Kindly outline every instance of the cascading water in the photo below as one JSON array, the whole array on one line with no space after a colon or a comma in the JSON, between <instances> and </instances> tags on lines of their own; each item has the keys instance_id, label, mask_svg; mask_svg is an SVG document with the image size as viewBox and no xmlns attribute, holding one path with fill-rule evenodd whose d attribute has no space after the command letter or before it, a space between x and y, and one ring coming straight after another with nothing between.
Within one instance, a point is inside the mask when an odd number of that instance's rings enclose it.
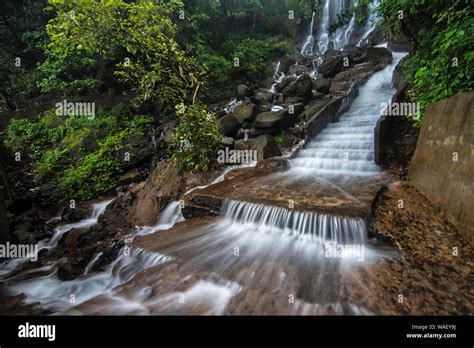
<instances>
[{"instance_id":1,"label":"cascading water","mask_svg":"<svg viewBox=\"0 0 474 348\"><path fill-rule=\"evenodd\" d=\"M304 56L309 56L313 55L313 49L314 43L313 30L314 24L315 12L313 12L312 15L311 23L310 24L308 36L307 36L300 53Z\"/></svg>"},{"instance_id":2,"label":"cascading water","mask_svg":"<svg viewBox=\"0 0 474 348\"><path fill-rule=\"evenodd\" d=\"M122 248L115 260L102 271L91 273L91 269L99 259L102 253L95 254L86 267L83 275L71 281L61 281L57 275L58 263L53 262L38 269L23 269L29 259L15 259L2 263L0 269L0 283L4 285L6 293L13 295L22 293L26 295L25 304L40 302L43 308L52 311L62 311L102 294L106 293L121 284L125 283L137 272L167 261L169 257L133 248ZM92 204L91 216L78 222L57 227L52 238L38 242L38 251L45 248L51 250L55 248L58 242L64 234L73 229L90 227L97 223L98 219L103 213L111 200ZM175 204L171 204L160 217L154 230L169 228L182 217ZM71 301L71 295L74 295L74 301Z\"/></svg>"},{"instance_id":3,"label":"cascading water","mask_svg":"<svg viewBox=\"0 0 474 348\"><path fill-rule=\"evenodd\" d=\"M99 217L105 210L107 206L112 200L105 201L92 204L92 209L91 216L78 222L62 225L55 228L53 236L49 239L40 240L37 244L37 251L44 249L51 250L55 248L58 242L64 234L72 229L79 228L87 228L97 223ZM25 258L8 260L1 264L0 271L0 279L6 278L11 274L18 270L30 261L30 257ZM49 220L52 221L62 218L59 216Z\"/></svg>"},{"instance_id":4,"label":"cascading water","mask_svg":"<svg viewBox=\"0 0 474 348\"><path fill-rule=\"evenodd\" d=\"M391 84L391 77L395 66L406 53L393 53L393 63L382 71L374 75L359 91L359 95L354 101L348 111L341 115L337 122L332 123L315 138L290 161L293 172L311 173L321 175L339 175L360 176L377 174L381 171L374 161L374 128L381 111L381 104L390 99L395 91Z\"/></svg>"},{"instance_id":5,"label":"cascading water","mask_svg":"<svg viewBox=\"0 0 474 348\"><path fill-rule=\"evenodd\" d=\"M369 12L369 17L366 24L365 29L365 31L360 40L358 41L357 46L360 46L366 42L369 36L376 28L378 17L378 13L377 15L376 9L380 3L381 0L374 0L369 4L368 8Z\"/></svg>"},{"instance_id":6,"label":"cascading water","mask_svg":"<svg viewBox=\"0 0 474 348\"><path fill-rule=\"evenodd\" d=\"M367 262L380 256L380 252L368 242L364 219L305 211L247 202L227 201L223 204L221 216L213 223L196 227L190 234L178 233L173 236L173 242L162 246L163 250L148 253L140 249L122 249L116 260L100 272L90 272L101 254L92 257L82 276L66 283L57 279L57 265L53 263L36 270L23 272L20 276L2 280L7 294L26 293L26 303L40 302L44 308L55 312L113 314L188 313L201 306L203 314L225 314L228 305L238 306L232 298L248 289L253 289L241 306L258 306L260 296L271 296L280 289L287 304L289 292L296 295L295 305L281 313L302 314L319 314L328 312L343 314L368 314L365 310L351 303L341 302L339 290L342 272L347 271L345 267L364 267ZM354 184L358 185L358 176L375 174L380 170L373 162L373 129L380 112L380 103L388 101L395 90L390 86L393 69L403 55L395 53L393 64L375 75L360 89L359 95L347 112L341 115L338 121L330 125L291 161L292 167L281 175L288 178L303 177L308 180L317 177L331 178L343 175ZM198 278L183 290L174 290L158 294L150 288L132 289L128 298L117 292L118 286L130 280L134 274L154 266L167 265L174 260L183 260L194 268L218 275L219 279ZM155 227L137 229L136 235L143 235L171 227L182 219L179 202L171 202L162 213ZM57 228L53 238L42 243L45 247L54 248L63 234L73 228L92 226L109 202L104 202L95 206L91 217L82 221ZM330 257L327 252L341 245L357 247L355 255ZM186 295L186 306L179 306L176 300L179 295ZM185 277L172 278L179 282L189 279ZM101 303L90 299L102 298L107 298ZM75 303L70 303L71 295L75 295ZM222 175L213 183L223 180ZM70 309L80 304L80 309ZM257 312L264 310L254 307Z\"/></svg>"},{"instance_id":7,"label":"cascading water","mask_svg":"<svg viewBox=\"0 0 474 348\"><path fill-rule=\"evenodd\" d=\"M245 202L233 201L227 201L223 207L223 216L233 223L241 224L243 228L250 230L254 230L255 233L267 233L284 234L293 237L320 242L332 242L337 244L348 243L364 243L366 234L364 221L360 219L355 219L316 213L314 212L302 212L281 208Z\"/></svg>"},{"instance_id":8,"label":"cascading water","mask_svg":"<svg viewBox=\"0 0 474 348\"><path fill-rule=\"evenodd\" d=\"M329 48L333 48L337 50L343 49L343 47L351 42L351 37L355 30L356 26L356 17L354 13L349 22L331 34L329 34L330 25L336 22L339 15L341 15L346 11L358 4L359 0L325 0L322 6L322 10L319 19L319 26L317 40L319 54L324 54ZM301 54L305 56L310 56L314 54L313 46L314 42L313 32L314 18L315 14L313 12L313 15L310 27L310 33L306 38L301 51ZM376 4L369 4L371 9L375 8Z\"/></svg>"},{"instance_id":9,"label":"cascading water","mask_svg":"<svg viewBox=\"0 0 474 348\"><path fill-rule=\"evenodd\" d=\"M325 53L328 47L329 43L329 23L330 19L329 14L329 0L326 0L324 4L323 10L320 27L319 30L318 45L319 51L322 55Z\"/></svg>"}]
</instances>

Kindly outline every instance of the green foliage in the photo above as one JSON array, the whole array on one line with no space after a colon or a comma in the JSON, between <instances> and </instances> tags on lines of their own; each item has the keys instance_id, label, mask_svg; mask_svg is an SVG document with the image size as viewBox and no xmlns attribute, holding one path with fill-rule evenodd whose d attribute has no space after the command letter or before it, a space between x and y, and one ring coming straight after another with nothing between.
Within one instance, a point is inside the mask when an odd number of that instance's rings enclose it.
<instances>
[{"instance_id":1,"label":"green foliage","mask_svg":"<svg viewBox=\"0 0 474 348\"><path fill-rule=\"evenodd\" d=\"M216 152L218 148L221 137L215 119L215 115L207 111L205 105L199 104L195 104L187 106L181 103L176 106L176 113L179 118L179 123L175 131L172 143L173 159L180 161L188 169L195 171L208 171L216 161Z\"/></svg>"},{"instance_id":2,"label":"green foliage","mask_svg":"<svg viewBox=\"0 0 474 348\"><path fill-rule=\"evenodd\" d=\"M99 149L85 156L75 165L70 167L64 172L55 189L54 196L58 199L73 198L83 200L87 200L98 194L112 189L118 184L116 180L121 171L122 167L118 158L118 154L122 147L123 140L128 134L127 129L116 134L108 136L104 140L99 142Z\"/></svg>"},{"instance_id":3,"label":"green foliage","mask_svg":"<svg viewBox=\"0 0 474 348\"><path fill-rule=\"evenodd\" d=\"M51 9L55 8L57 15L45 26L51 42L46 47L46 60L39 69L48 75L40 83L41 91L67 92L96 91L105 81L100 76L114 75L135 93L138 103L153 99L159 100L164 103L195 99L202 73L197 61L190 52L182 50L175 39L176 29L170 17L183 5L177 0L156 3L151 0L132 2L117 0L86 1L80 0L49 0Z\"/></svg>"},{"instance_id":4,"label":"green foliage","mask_svg":"<svg viewBox=\"0 0 474 348\"><path fill-rule=\"evenodd\" d=\"M58 149L56 148L51 150L47 150L43 153L41 157L36 163L36 173L37 177L40 182L47 182L54 177L53 173L61 171L62 166L68 163L68 148Z\"/></svg>"},{"instance_id":5,"label":"green foliage","mask_svg":"<svg viewBox=\"0 0 474 348\"><path fill-rule=\"evenodd\" d=\"M384 0L378 10L384 19L383 24L385 29L390 31L396 35L403 35L410 39L414 46L414 51L405 63L404 68L408 78L412 85L410 95L413 101L420 103L422 115L428 104L453 95L460 92L473 90L474 84L473 74L474 68L474 55L472 51L474 44L474 11L467 0L458 0L450 2L439 0L426 1ZM399 10L404 13L401 19Z\"/></svg>"},{"instance_id":6,"label":"green foliage","mask_svg":"<svg viewBox=\"0 0 474 348\"><path fill-rule=\"evenodd\" d=\"M283 55L288 49L288 44L280 39L275 37L262 40L248 38L243 40L238 43L233 52L233 57L238 58L239 60L239 67L236 67L234 74L240 77L240 81L250 84L254 84L264 78L269 62L271 58Z\"/></svg>"},{"instance_id":7,"label":"green foliage","mask_svg":"<svg viewBox=\"0 0 474 348\"><path fill-rule=\"evenodd\" d=\"M62 127L56 128L51 128L44 122L32 122L26 119L12 119L8 128L6 129L4 142L5 146L13 152L23 152L27 148L30 155L34 156L45 147L57 141L61 136L64 129Z\"/></svg>"},{"instance_id":8,"label":"green foliage","mask_svg":"<svg viewBox=\"0 0 474 348\"><path fill-rule=\"evenodd\" d=\"M35 179L39 185L54 182L53 189L48 198L52 202L64 201L72 198L79 199L89 199L116 186L118 176L122 170L122 165L118 158L118 153L128 137L135 135L147 135L151 129L152 117L144 115L131 115L121 104L109 110L99 110L95 118L71 116L66 118L55 114L55 110L49 110L33 120L21 119L13 119L5 132L4 144L11 151L20 153L31 158L34 164Z\"/></svg>"},{"instance_id":9,"label":"green foliage","mask_svg":"<svg viewBox=\"0 0 474 348\"><path fill-rule=\"evenodd\" d=\"M47 0L17 0L15 1L3 1L0 7L0 112L18 109L22 107L27 99L36 97L39 93L35 83L41 78L41 73L36 70L36 62L41 61L43 57L41 48L47 37L45 33L44 26L48 19L48 14L43 13L43 8Z\"/></svg>"},{"instance_id":10,"label":"green foliage","mask_svg":"<svg viewBox=\"0 0 474 348\"><path fill-rule=\"evenodd\" d=\"M185 0L186 20L180 20L176 21L178 28L178 40L184 44L191 45L197 48L197 55L199 62L207 67L206 82L202 87L207 99L213 101L230 97L234 92L237 85L242 83L254 85L260 83L266 68L279 59L284 52L296 53L295 46L288 44L299 32L301 23L307 23L318 1L298 0L246 0L238 1L216 0ZM234 58L240 58L240 67L234 67ZM290 10L294 12L294 19L287 18Z\"/></svg>"},{"instance_id":11,"label":"green foliage","mask_svg":"<svg viewBox=\"0 0 474 348\"><path fill-rule=\"evenodd\" d=\"M216 53L209 48L199 44L197 52L198 58L201 64L207 68L206 77L207 83L203 84L203 92L214 99L223 99L233 94L235 87L231 80L230 76L232 75L234 68L232 62L224 57Z\"/></svg>"}]
</instances>

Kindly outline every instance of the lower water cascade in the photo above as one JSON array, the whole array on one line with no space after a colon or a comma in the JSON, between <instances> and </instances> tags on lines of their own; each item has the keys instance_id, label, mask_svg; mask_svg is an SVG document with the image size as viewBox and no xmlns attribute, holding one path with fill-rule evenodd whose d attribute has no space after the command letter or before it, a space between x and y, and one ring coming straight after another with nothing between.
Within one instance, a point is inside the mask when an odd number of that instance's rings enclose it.
<instances>
[{"instance_id":1,"label":"lower water cascade","mask_svg":"<svg viewBox=\"0 0 474 348\"><path fill-rule=\"evenodd\" d=\"M8 295L25 294L27 304L39 302L44 309L54 313L87 314L191 314L197 311L201 314L227 314L238 313L246 303L253 303L255 313L264 313L266 309L258 308L257 297L274 296L276 302L281 301L281 314L367 314L366 310L357 304L341 300L341 285L350 281L351 270L370 267L370 263L384 256L393 256L393 251L379 247L376 241L368 239L365 219L360 218L286 208L270 204L224 200L220 215L210 223L198 226L190 232L177 234L172 242L152 252L133 247L123 247L116 260L97 273L90 271L100 255L93 257L82 276L70 281L60 281L57 276L57 263L51 263L33 270L24 266L29 260L17 260L4 263L0 268L0 282ZM278 176L287 180L312 180L319 177L329 181L342 176L357 186L360 178L378 175L381 171L373 161L373 129L380 114L380 104L390 99L394 92L391 83L392 70L404 54L394 53L393 63L383 70L374 74L360 90L351 107L290 159L290 168ZM115 289L125 286L138 272L157 267L166 267L174 262L185 263L199 274L203 272L209 276L198 278L183 290L176 288L162 292L148 287L136 288L124 293ZM170 203L160 216L155 226L138 227L130 237L129 242L154 234L162 234L184 219L181 213L181 202ZM96 223L110 201L94 204L90 217L78 222L57 227L52 238L39 243L40 248L54 249L62 235L72 229L87 227ZM179 266L170 273L178 272L177 282L186 282L191 277L186 266ZM185 306L176 305L176 297L184 294L188 300ZM287 307L289 294L295 298L294 306ZM214 183L224 180L222 175Z\"/></svg>"}]
</instances>

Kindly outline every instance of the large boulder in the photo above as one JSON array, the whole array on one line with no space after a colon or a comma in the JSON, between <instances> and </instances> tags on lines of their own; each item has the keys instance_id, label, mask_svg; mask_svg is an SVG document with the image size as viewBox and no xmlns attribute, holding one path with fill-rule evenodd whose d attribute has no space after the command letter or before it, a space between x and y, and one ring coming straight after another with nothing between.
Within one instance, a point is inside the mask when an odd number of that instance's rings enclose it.
<instances>
[{"instance_id":1,"label":"large boulder","mask_svg":"<svg viewBox=\"0 0 474 348\"><path fill-rule=\"evenodd\" d=\"M350 89L353 83L349 80L337 81L333 80L331 84L330 93L337 96L341 96L347 94Z\"/></svg>"},{"instance_id":2,"label":"large boulder","mask_svg":"<svg viewBox=\"0 0 474 348\"><path fill-rule=\"evenodd\" d=\"M271 103L273 97L273 93L266 89L262 89L264 88L256 90L253 97L254 102L258 105L264 105L270 103Z\"/></svg>"},{"instance_id":3,"label":"large boulder","mask_svg":"<svg viewBox=\"0 0 474 348\"><path fill-rule=\"evenodd\" d=\"M343 53L349 58L352 66L352 63L356 63L354 64L360 63L366 59L363 49L354 45L348 45L344 47Z\"/></svg>"},{"instance_id":4,"label":"large boulder","mask_svg":"<svg viewBox=\"0 0 474 348\"><path fill-rule=\"evenodd\" d=\"M320 93L324 93L325 94L329 93L330 88L331 86L331 82L332 80L328 78L319 77L315 80L313 80L313 89Z\"/></svg>"},{"instance_id":5,"label":"large boulder","mask_svg":"<svg viewBox=\"0 0 474 348\"><path fill-rule=\"evenodd\" d=\"M122 160L123 168L127 171L147 163L151 160L155 152L155 150L150 139L144 135L133 135L128 138L124 141L124 145L120 151L119 155ZM128 154L126 157L126 152Z\"/></svg>"},{"instance_id":6,"label":"large boulder","mask_svg":"<svg viewBox=\"0 0 474 348\"><path fill-rule=\"evenodd\" d=\"M231 137L235 137L237 132L240 127L242 123L233 112L227 114L217 121L218 126L221 134L225 136Z\"/></svg>"},{"instance_id":7,"label":"large boulder","mask_svg":"<svg viewBox=\"0 0 474 348\"><path fill-rule=\"evenodd\" d=\"M460 231L473 246L474 242L474 182L473 178L474 168L474 163L472 159L474 139L474 92L463 92L446 99L430 104L425 112L424 118L415 152L410 164L409 176L415 187L436 206L442 209L448 219L457 224Z\"/></svg>"},{"instance_id":8,"label":"large boulder","mask_svg":"<svg viewBox=\"0 0 474 348\"><path fill-rule=\"evenodd\" d=\"M296 64L291 66L290 65L288 73L291 75L301 75L308 72L308 70L304 65L300 65Z\"/></svg>"},{"instance_id":9,"label":"large boulder","mask_svg":"<svg viewBox=\"0 0 474 348\"><path fill-rule=\"evenodd\" d=\"M318 66L318 70L319 74L323 75L324 77L329 78L333 77L341 71L343 70L344 66L344 61L345 55L337 51L334 54L333 50L329 50L329 51L325 53L322 63Z\"/></svg>"},{"instance_id":10,"label":"large boulder","mask_svg":"<svg viewBox=\"0 0 474 348\"><path fill-rule=\"evenodd\" d=\"M253 125L257 130L270 134L275 134L294 125L298 119L299 112L302 108L302 104L294 104L291 111L290 107L277 111L271 111L262 113L257 115Z\"/></svg>"},{"instance_id":11,"label":"large boulder","mask_svg":"<svg viewBox=\"0 0 474 348\"><path fill-rule=\"evenodd\" d=\"M279 149L278 145L272 136L265 134L256 137L248 140L239 140L235 142L235 150L257 150L257 159L260 160L265 159L270 157L281 156L281 153Z\"/></svg>"},{"instance_id":12,"label":"large boulder","mask_svg":"<svg viewBox=\"0 0 474 348\"><path fill-rule=\"evenodd\" d=\"M363 79L368 77L374 73L375 71L375 67L374 65L369 63L370 64L362 64L349 69L343 71L339 73L334 77L334 81L336 82L347 81L352 80L352 81L358 78L362 78Z\"/></svg>"},{"instance_id":13,"label":"large boulder","mask_svg":"<svg viewBox=\"0 0 474 348\"><path fill-rule=\"evenodd\" d=\"M408 57L408 56L403 57L396 66L394 70L392 78L392 82L397 89L398 90L402 90L406 87L408 82L407 81L405 74L403 70L403 65Z\"/></svg>"},{"instance_id":14,"label":"large boulder","mask_svg":"<svg viewBox=\"0 0 474 348\"><path fill-rule=\"evenodd\" d=\"M366 54L367 56L368 61L376 65L382 65L384 66L390 64L392 60L392 55L391 51L383 47L373 47L371 48L367 48Z\"/></svg>"},{"instance_id":15,"label":"large boulder","mask_svg":"<svg viewBox=\"0 0 474 348\"><path fill-rule=\"evenodd\" d=\"M233 112L235 116L239 122L241 124L245 122L250 120L254 116L255 106L253 103L249 102L245 102L236 106Z\"/></svg>"},{"instance_id":16,"label":"large boulder","mask_svg":"<svg viewBox=\"0 0 474 348\"><path fill-rule=\"evenodd\" d=\"M294 64L295 64L295 59L293 58L288 54L285 54L281 57L280 62L280 66L279 71L285 74L287 74L290 66Z\"/></svg>"},{"instance_id":17,"label":"large boulder","mask_svg":"<svg viewBox=\"0 0 474 348\"><path fill-rule=\"evenodd\" d=\"M245 85L242 84L237 86L236 91L237 98L240 100L245 98L246 97L250 97L252 94L252 89Z\"/></svg>"},{"instance_id":18,"label":"large boulder","mask_svg":"<svg viewBox=\"0 0 474 348\"><path fill-rule=\"evenodd\" d=\"M300 97L306 99L311 98L312 94L313 83L311 78L309 74L304 74L294 81L291 82L288 86L283 89L283 95L286 97Z\"/></svg>"},{"instance_id":19,"label":"large boulder","mask_svg":"<svg viewBox=\"0 0 474 348\"><path fill-rule=\"evenodd\" d=\"M283 78L280 82L275 85L275 91L280 93L281 92L282 92L284 88L285 88L291 83L297 79L295 76L291 76L291 75Z\"/></svg>"},{"instance_id":20,"label":"large boulder","mask_svg":"<svg viewBox=\"0 0 474 348\"><path fill-rule=\"evenodd\" d=\"M142 188L133 199L133 203L127 215L127 221L132 225L154 225L157 221L159 213L168 203L178 198L185 188L185 181L181 173L181 169L176 162L170 161L160 161L153 171Z\"/></svg>"}]
</instances>

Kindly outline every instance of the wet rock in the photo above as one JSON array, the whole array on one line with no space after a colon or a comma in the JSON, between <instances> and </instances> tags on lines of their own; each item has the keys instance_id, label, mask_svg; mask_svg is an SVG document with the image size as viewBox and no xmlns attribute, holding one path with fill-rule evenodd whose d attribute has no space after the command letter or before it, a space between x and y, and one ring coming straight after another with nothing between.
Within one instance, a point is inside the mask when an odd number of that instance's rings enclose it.
<instances>
[{"instance_id":1,"label":"wet rock","mask_svg":"<svg viewBox=\"0 0 474 348\"><path fill-rule=\"evenodd\" d=\"M375 162L386 167L401 167L402 172L400 173L404 178L407 174L408 166L415 150L419 132L419 128L413 127L412 122L403 116L388 116L382 115L377 122L374 132L375 136L374 140L375 144L374 153L374 158Z\"/></svg>"},{"instance_id":2,"label":"wet rock","mask_svg":"<svg viewBox=\"0 0 474 348\"><path fill-rule=\"evenodd\" d=\"M291 104L302 103L300 104L306 103L306 102L308 98L304 97L294 96L290 96L292 97L286 97L284 100L285 103L287 104ZM313 94L310 95L313 96Z\"/></svg>"},{"instance_id":3,"label":"wet rock","mask_svg":"<svg viewBox=\"0 0 474 348\"><path fill-rule=\"evenodd\" d=\"M291 82L288 86L284 88L282 93L285 97L285 102L289 102L287 100L288 97L299 97L302 101L297 102L304 102L312 97L312 92L313 85L312 80L309 74L305 74L301 76L296 80ZM293 103L297 101L291 101Z\"/></svg>"},{"instance_id":4,"label":"wet rock","mask_svg":"<svg viewBox=\"0 0 474 348\"><path fill-rule=\"evenodd\" d=\"M253 124L254 127L258 130L260 130L270 134L276 134L282 130L294 125L298 119L298 115L295 111L292 115L288 109L283 109L279 111L272 111L259 114Z\"/></svg>"},{"instance_id":5,"label":"wet rock","mask_svg":"<svg viewBox=\"0 0 474 348\"><path fill-rule=\"evenodd\" d=\"M313 101L315 99L320 99L324 98L325 94L323 93L318 92L314 90L312 90L312 97Z\"/></svg>"},{"instance_id":6,"label":"wet rock","mask_svg":"<svg viewBox=\"0 0 474 348\"><path fill-rule=\"evenodd\" d=\"M403 71L403 65L406 61L408 57L407 55L406 57L402 58L397 65L394 70L393 74L392 81L397 90L402 90L406 87L408 83L404 72Z\"/></svg>"},{"instance_id":7,"label":"wet rock","mask_svg":"<svg viewBox=\"0 0 474 348\"><path fill-rule=\"evenodd\" d=\"M322 100L317 100L311 103L307 109L302 113L301 118L304 120L308 121L316 114L326 106L331 100L329 99L320 99Z\"/></svg>"},{"instance_id":8,"label":"wet rock","mask_svg":"<svg viewBox=\"0 0 474 348\"><path fill-rule=\"evenodd\" d=\"M222 145L230 147L234 145L234 138L230 137L224 137L220 142Z\"/></svg>"},{"instance_id":9,"label":"wet rock","mask_svg":"<svg viewBox=\"0 0 474 348\"><path fill-rule=\"evenodd\" d=\"M270 157L281 156L281 153L277 144L273 137L269 135L265 134L248 140L239 140L235 142L235 146L236 150L256 150L258 160L266 159Z\"/></svg>"},{"instance_id":10,"label":"wet rock","mask_svg":"<svg viewBox=\"0 0 474 348\"><path fill-rule=\"evenodd\" d=\"M268 159L262 160L258 162L256 168L259 169L265 169L273 171L280 171L286 170L289 168L289 164L287 160L275 159L270 158Z\"/></svg>"},{"instance_id":11,"label":"wet rock","mask_svg":"<svg viewBox=\"0 0 474 348\"><path fill-rule=\"evenodd\" d=\"M291 66L290 65L288 73L291 75L300 75L304 74L308 72L308 70L304 65L300 65L296 64Z\"/></svg>"},{"instance_id":12,"label":"wet rock","mask_svg":"<svg viewBox=\"0 0 474 348\"><path fill-rule=\"evenodd\" d=\"M147 180L142 190L138 192L136 198L133 202L130 210L127 215L127 221L133 225L152 225L155 223L159 213L170 201L177 199L184 189L185 183L181 169L176 162L170 161L160 161Z\"/></svg>"},{"instance_id":13,"label":"wet rock","mask_svg":"<svg viewBox=\"0 0 474 348\"><path fill-rule=\"evenodd\" d=\"M320 77L319 77L315 80L313 80L313 87L317 92L325 94L329 93L329 92L331 85L332 80L328 78Z\"/></svg>"},{"instance_id":14,"label":"wet rock","mask_svg":"<svg viewBox=\"0 0 474 348\"><path fill-rule=\"evenodd\" d=\"M91 270L93 273L102 269L106 266L110 264L116 259L119 254L121 249L126 245L123 241L119 241L106 248L96 262L92 265Z\"/></svg>"},{"instance_id":15,"label":"wet rock","mask_svg":"<svg viewBox=\"0 0 474 348\"><path fill-rule=\"evenodd\" d=\"M269 104L272 100L273 94L269 91L266 89L259 89L254 93L253 100L254 100L256 104L261 105Z\"/></svg>"},{"instance_id":16,"label":"wet rock","mask_svg":"<svg viewBox=\"0 0 474 348\"><path fill-rule=\"evenodd\" d=\"M291 65L295 64L295 59L293 58L288 54L285 54L281 57L280 62L280 67L279 71L283 73L287 74L289 69Z\"/></svg>"},{"instance_id":17,"label":"wet rock","mask_svg":"<svg viewBox=\"0 0 474 348\"><path fill-rule=\"evenodd\" d=\"M66 206L62 212L61 215L61 220L69 222L76 222L84 219L90 215L90 211L89 209L79 208L71 208L70 206Z\"/></svg>"},{"instance_id":18,"label":"wet rock","mask_svg":"<svg viewBox=\"0 0 474 348\"><path fill-rule=\"evenodd\" d=\"M387 49L383 47L373 47L371 48L367 48L366 54L367 56L368 61L376 65L387 65L391 63L392 59L392 52Z\"/></svg>"},{"instance_id":19,"label":"wet rock","mask_svg":"<svg viewBox=\"0 0 474 348\"><path fill-rule=\"evenodd\" d=\"M347 94L350 89L352 85L351 81L344 80L340 81L333 80L331 84L330 93L338 96Z\"/></svg>"},{"instance_id":20,"label":"wet rock","mask_svg":"<svg viewBox=\"0 0 474 348\"><path fill-rule=\"evenodd\" d=\"M349 69L343 71L339 73L335 76L333 81L338 82L346 82L350 80L353 81L358 78L366 78L374 73L376 69L374 65L369 63L370 64L362 64Z\"/></svg>"},{"instance_id":21,"label":"wet rock","mask_svg":"<svg viewBox=\"0 0 474 348\"><path fill-rule=\"evenodd\" d=\"M248 101L236 106L233 112L239 123L241 124L249 120L254 116L255 106L254 104Z\"/></svg>"},{"instance_id":22,"label":"wet rock","mask_svg":"<svg viewBox=\"0 0 474 348\"><path fill-rule=\"evenodd\" d=\"M246 97L250 97L252 94L252 89L247 86L242 84L237 86L236 91L237 98L240 100L245 98Z\"/></svg>"},{"instance_id":23,"label":"wet rock","mask_svg":"<svg viewBox=\"0 0 474 348\"><path fill-rule=\"evenodd\" d=\"M318 68L318 72L326 78L330 78L335 76L337 74L343 69L344 65L344 61L345 55L341 53L336 53L332 50L328 50L325 54L321 63Z\"/></svg>"},{"instance_id":24,"label":"wet rock","mask_svg":"<svg viewBox=\"0 0 474 348\"><path fill-rule=\"evenodd\" d=\"M140 175L140 173L137 168L135 168L123 174L119 177L119 181L122 183L130 183Z\"/></svg>"},{"instance_id":25,"label":"wet rock","mask_svg":"<svg viewBox=\"0 0 474 348\"><path fill-rule=\"evenodd\" d=\"M227 114L219 120L217 122L220 131L222 135L230 137L235 137L239 128L240 128L241 124L242 124L234 113L233 114L232 112Z\"/></svg>"},{"instance_id":26,"label":"wet rock","mask_svg":"<svg viewBox=\"0 0 474 348\"><path fill-rule=\"evenodd\" d=\"M366 60L366 56L364 54L364 50L354 45L346 45L343 50L343 52L350 60L351 65L360 63L365 60Z\"/></svg>"},{"instance_id":27,"label":"wet rock","mask_svg":"<svg viewBox=\"0 0 474 348\"><path fill-rule=\"evenodd\" d=\"M74 279L83 274L87 263L84 258L78 257L72 260L69 258L65 258L60 261L58 267L57 275L59 280L65 281L69 281Z\"/></svg>"},{"instance_id":28,"label":"wet rock","mask_svg":"<svg viewBox=\"0 0 474 348\"><path fill-rule=\"evenodd\" d=\"M279 93L283 91L283 89L289 85L289 84L297 79L295 76L293 76L289 75L291 76L286 76L286 77L282 79L282 81L276 84L275 87L275 91L279 92Z\"/></svg>"}]
</instances>

